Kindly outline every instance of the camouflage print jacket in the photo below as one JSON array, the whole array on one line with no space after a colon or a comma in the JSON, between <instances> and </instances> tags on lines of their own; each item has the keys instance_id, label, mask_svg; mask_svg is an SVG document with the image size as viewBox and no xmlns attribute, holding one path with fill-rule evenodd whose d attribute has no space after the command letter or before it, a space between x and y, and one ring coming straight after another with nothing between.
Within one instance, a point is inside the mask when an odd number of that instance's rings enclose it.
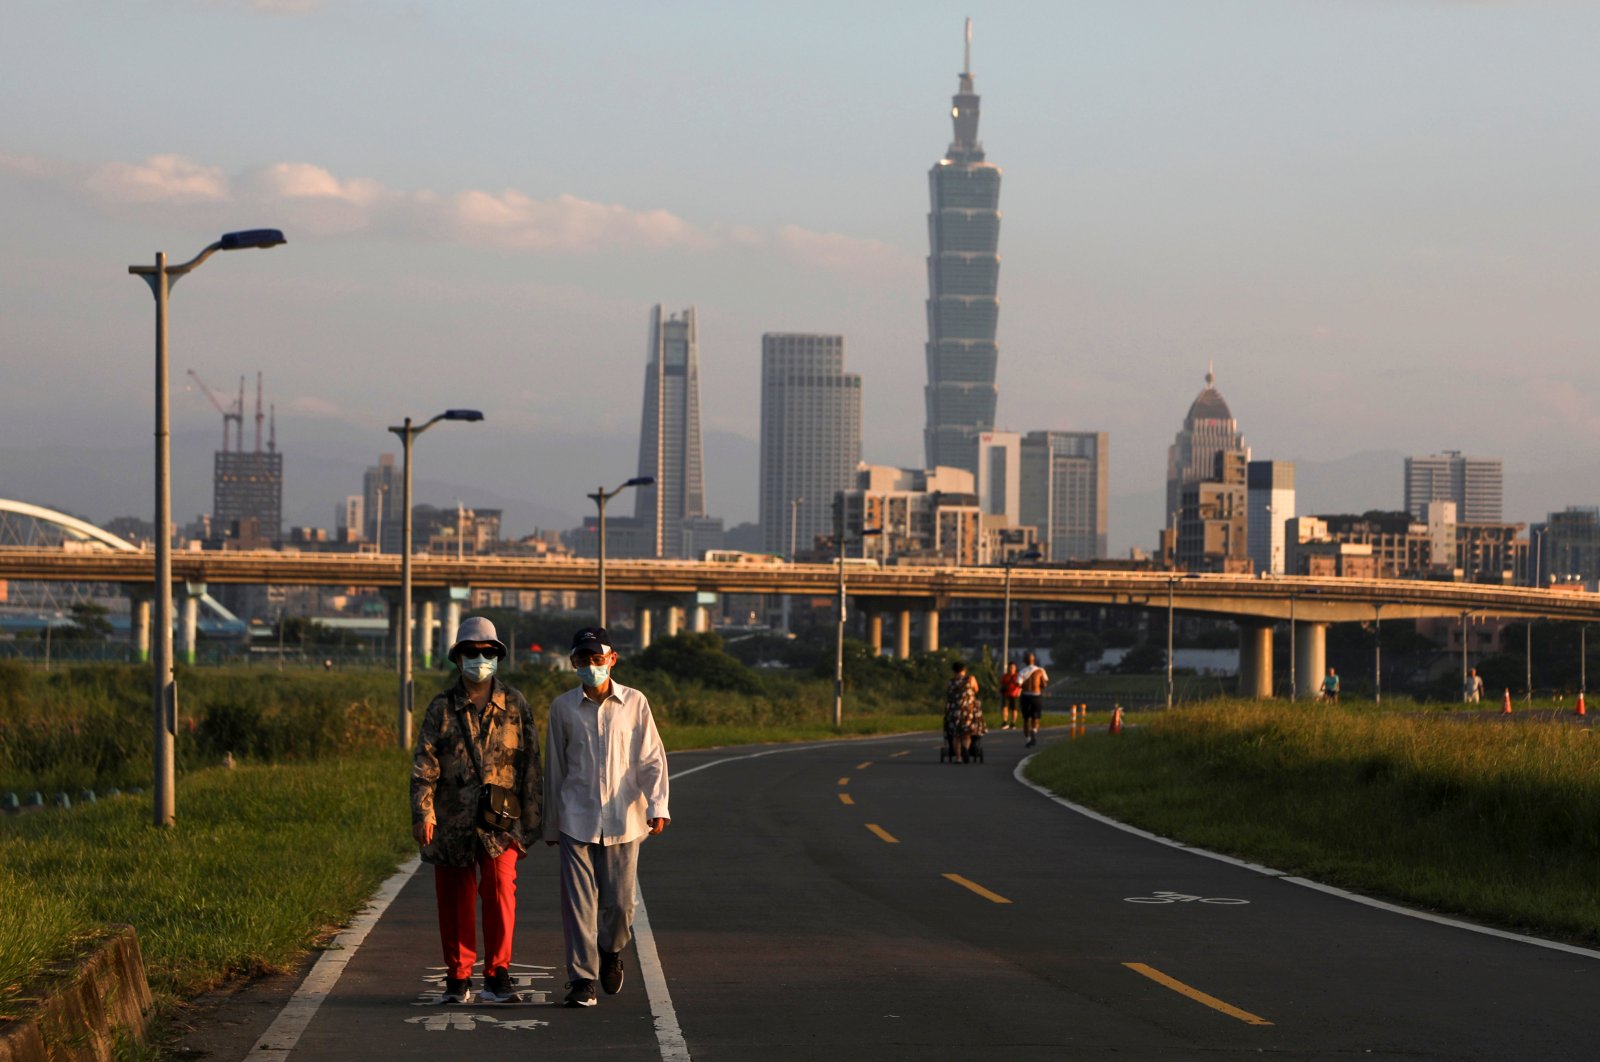
<instances>
[{"instance_id":1,"label":"camouflage print jacket","mask_svg":"<svg viewBox=\"0 0 1600 1062\"><path fill-rule=\"evenodd\" d=\"M542 776L538 736L531 710L522 695L496 678L480 720L460 681L437 696L428 704L415 747L410 791L413 824L435 821L433 841L420 853L424 862L459 867L471 866L482 852L493 858L512 846L522 853L540 836L542 813ZM483 827L478 816L483 781L516 789L521 799L522 819L508 832ZM476 742L485 776L481 780L467 741Z\"/></svg>"}]
</instances>

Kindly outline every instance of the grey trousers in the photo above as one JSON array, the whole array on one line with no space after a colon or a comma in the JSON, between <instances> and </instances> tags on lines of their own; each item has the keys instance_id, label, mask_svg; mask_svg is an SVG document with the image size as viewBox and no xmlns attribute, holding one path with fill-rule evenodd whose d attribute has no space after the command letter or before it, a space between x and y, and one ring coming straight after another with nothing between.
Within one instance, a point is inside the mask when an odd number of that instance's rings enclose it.
<instances>
[{"instance_id":1,"label":"grey trousers","mask_svg":"<svg viewBox=\"0 0 1600 1062\"><path fill-rule=\"evenodd\" d=\"M598 980L600 952L619 952L631 941L631 924L635 906L637 861L640 841L608 845L579 842L563 834L560 839L560 888L569 980Z\"/></svg>"}]
</instances>

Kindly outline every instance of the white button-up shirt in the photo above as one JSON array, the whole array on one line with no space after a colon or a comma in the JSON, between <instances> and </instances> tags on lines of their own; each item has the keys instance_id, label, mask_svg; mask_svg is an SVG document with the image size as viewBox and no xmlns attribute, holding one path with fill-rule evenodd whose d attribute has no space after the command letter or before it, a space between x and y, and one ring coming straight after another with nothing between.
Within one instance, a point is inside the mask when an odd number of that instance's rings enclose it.
<instances>
[{"instance_id":1,"label":"white button-up shirt","mask_svg":"<svg viewBox=\"0 0 1600 1062\"><path fill-rule=\"evenodd\" d=\"M581 686L557 697L551 704L547 727L547 754L545 763L543 837L554 842L562 833L576 841L609 845L637 840L648 834L650 818L669 818L667 758L644 693L613 681L603 703L595 704Z\"/></svg>"}]
</instances>

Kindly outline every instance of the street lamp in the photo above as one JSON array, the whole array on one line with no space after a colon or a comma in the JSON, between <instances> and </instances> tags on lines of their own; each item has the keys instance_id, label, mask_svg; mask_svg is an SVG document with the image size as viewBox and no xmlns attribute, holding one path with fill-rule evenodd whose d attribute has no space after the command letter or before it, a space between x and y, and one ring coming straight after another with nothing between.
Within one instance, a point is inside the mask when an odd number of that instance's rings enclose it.
<instances>
[{"instance_id":1,"label":"street lamp","mask_svg":"<svg viewBox=\"0 0 1600 1062\"><path fill-rule=\"evenodd\" d=\"M597 503L598 511L598 604L599 627L604 628L607 624L606 586L605 577L606 543L605 522L605 508L608 501L629 487L643 487L655 485L655 478L650 476L638 476L628 480L608 493L603 487L598 487L596 492L586 495Z\"/></svg>"},{"instance_id":2,"label":"street lamp","mask_svg":"<svg viewBox=\"0 0 1600 1062\"><path fill-rule=\"evenodd\" d=\"M176 692L172 661L170 444L167 309L169 292L178 278L187 275L217 251L274 247L286 242L281 230L258 229L227 233L186 263L169 267L165 252L157 252L154 265L129 265L128 273L142 277L150 287L156 303L155 430L155 567L153 602L156 631L153 665L154 752L153 757L153 819L155 826L171 826L175 811L175 772Z\"/></svg>"},{"instance_id":3,"label":"street lamp","mask_svg":"<svg viewBox=\"0 0 1600 1062\"><path fill-rule=\"evenodd\" d=\"M789 550L786 559L790 564L794 563L797 550L797 512L799 505L803 503L804 498L798 496L790 500ZM792 594L784 594L783 599L783 627L786 635L793 633L791 619Z\"/></svg>"},{"instance_id":4,"label":"street lamp","mask_svg":"<svg viewBox=\"0 0 1600 1062\"><path fill-rule=\"evenodd\" d=\"M397 729L399 745L403 750L411 747L414 690L412 674L413 651L411 633L412 593L412 492L411 451L413 440L440 420L475 422L485 419L481 411L470 409L449 409L418 426L413 425L412 418L406 417L402 425L387 428L401 439L403 451L402 524L401 558L402 576L398 640L400 644L399 679L399 699Z\"/></svg>"},{"instance_id":5,"label":"street lamp","mask_svg":"<svg viewBox=\"0 0 1600 1062\"><path fill-rule=\"evenodd\" d=\"M1173 707L1174 688L1173 665L1174 635L1174 585L1176 576L1169 572L1167 579L1167 589L1166 672L1165 680L1166 690L1166 707L1169 711Z\"/></svg>"},{"instance_id":6,"label":"street lamp","mask_svg":"<svg viewBox=\"0 0 1600 1062\"><path fill-rule=\"evenodd\" d=\"M1011 586L1012 570L1017 563L1036 561L1042 559L1042 553L1037 550L1031 550L1018 555L1010 556L1002 561L1004 572L1004 591L1002 649L1000 665L1002 675L1009 664L1009 634L1011 599ZM1004 694L1002 693L1002 710L1004 707Z\"/></svg>"},{"instance_id":7,"label":"street lamp","mask_svg":"<svg viewBox=\"0 0 1600 1062\"><path fill-rule=\"evenodd\" d=\"M845 542L843 493L836 496L836 532L835 536L836 560L838 572L837 597L836 651L835 670L833 724L836 729L842 726L843 682L843 654L846 617L846 608L844 564ZM884 533L882 528L863 528L860 533L862 539Z\"/></svg>"}]
</instances>

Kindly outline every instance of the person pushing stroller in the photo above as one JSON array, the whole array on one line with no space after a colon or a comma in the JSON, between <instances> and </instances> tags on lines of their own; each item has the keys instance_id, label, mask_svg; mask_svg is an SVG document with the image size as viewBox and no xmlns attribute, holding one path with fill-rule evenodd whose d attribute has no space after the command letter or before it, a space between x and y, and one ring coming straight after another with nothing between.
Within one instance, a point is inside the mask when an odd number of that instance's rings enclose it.
<instances>
[{"instance_id":1,"label":"person pushing stroller","mask_svg":"<svg viewBox=\"0 0 1600 1062\"><path fill-rule=\"evenodd\" d=\"M941 761L966 763L975 759L982 763L981 739L986 730L976 677L968 673L966 663L956 660L952 665L952 676L947 684L944 722L945 746L941 753Z\"/></svg>"}]
</instances>

